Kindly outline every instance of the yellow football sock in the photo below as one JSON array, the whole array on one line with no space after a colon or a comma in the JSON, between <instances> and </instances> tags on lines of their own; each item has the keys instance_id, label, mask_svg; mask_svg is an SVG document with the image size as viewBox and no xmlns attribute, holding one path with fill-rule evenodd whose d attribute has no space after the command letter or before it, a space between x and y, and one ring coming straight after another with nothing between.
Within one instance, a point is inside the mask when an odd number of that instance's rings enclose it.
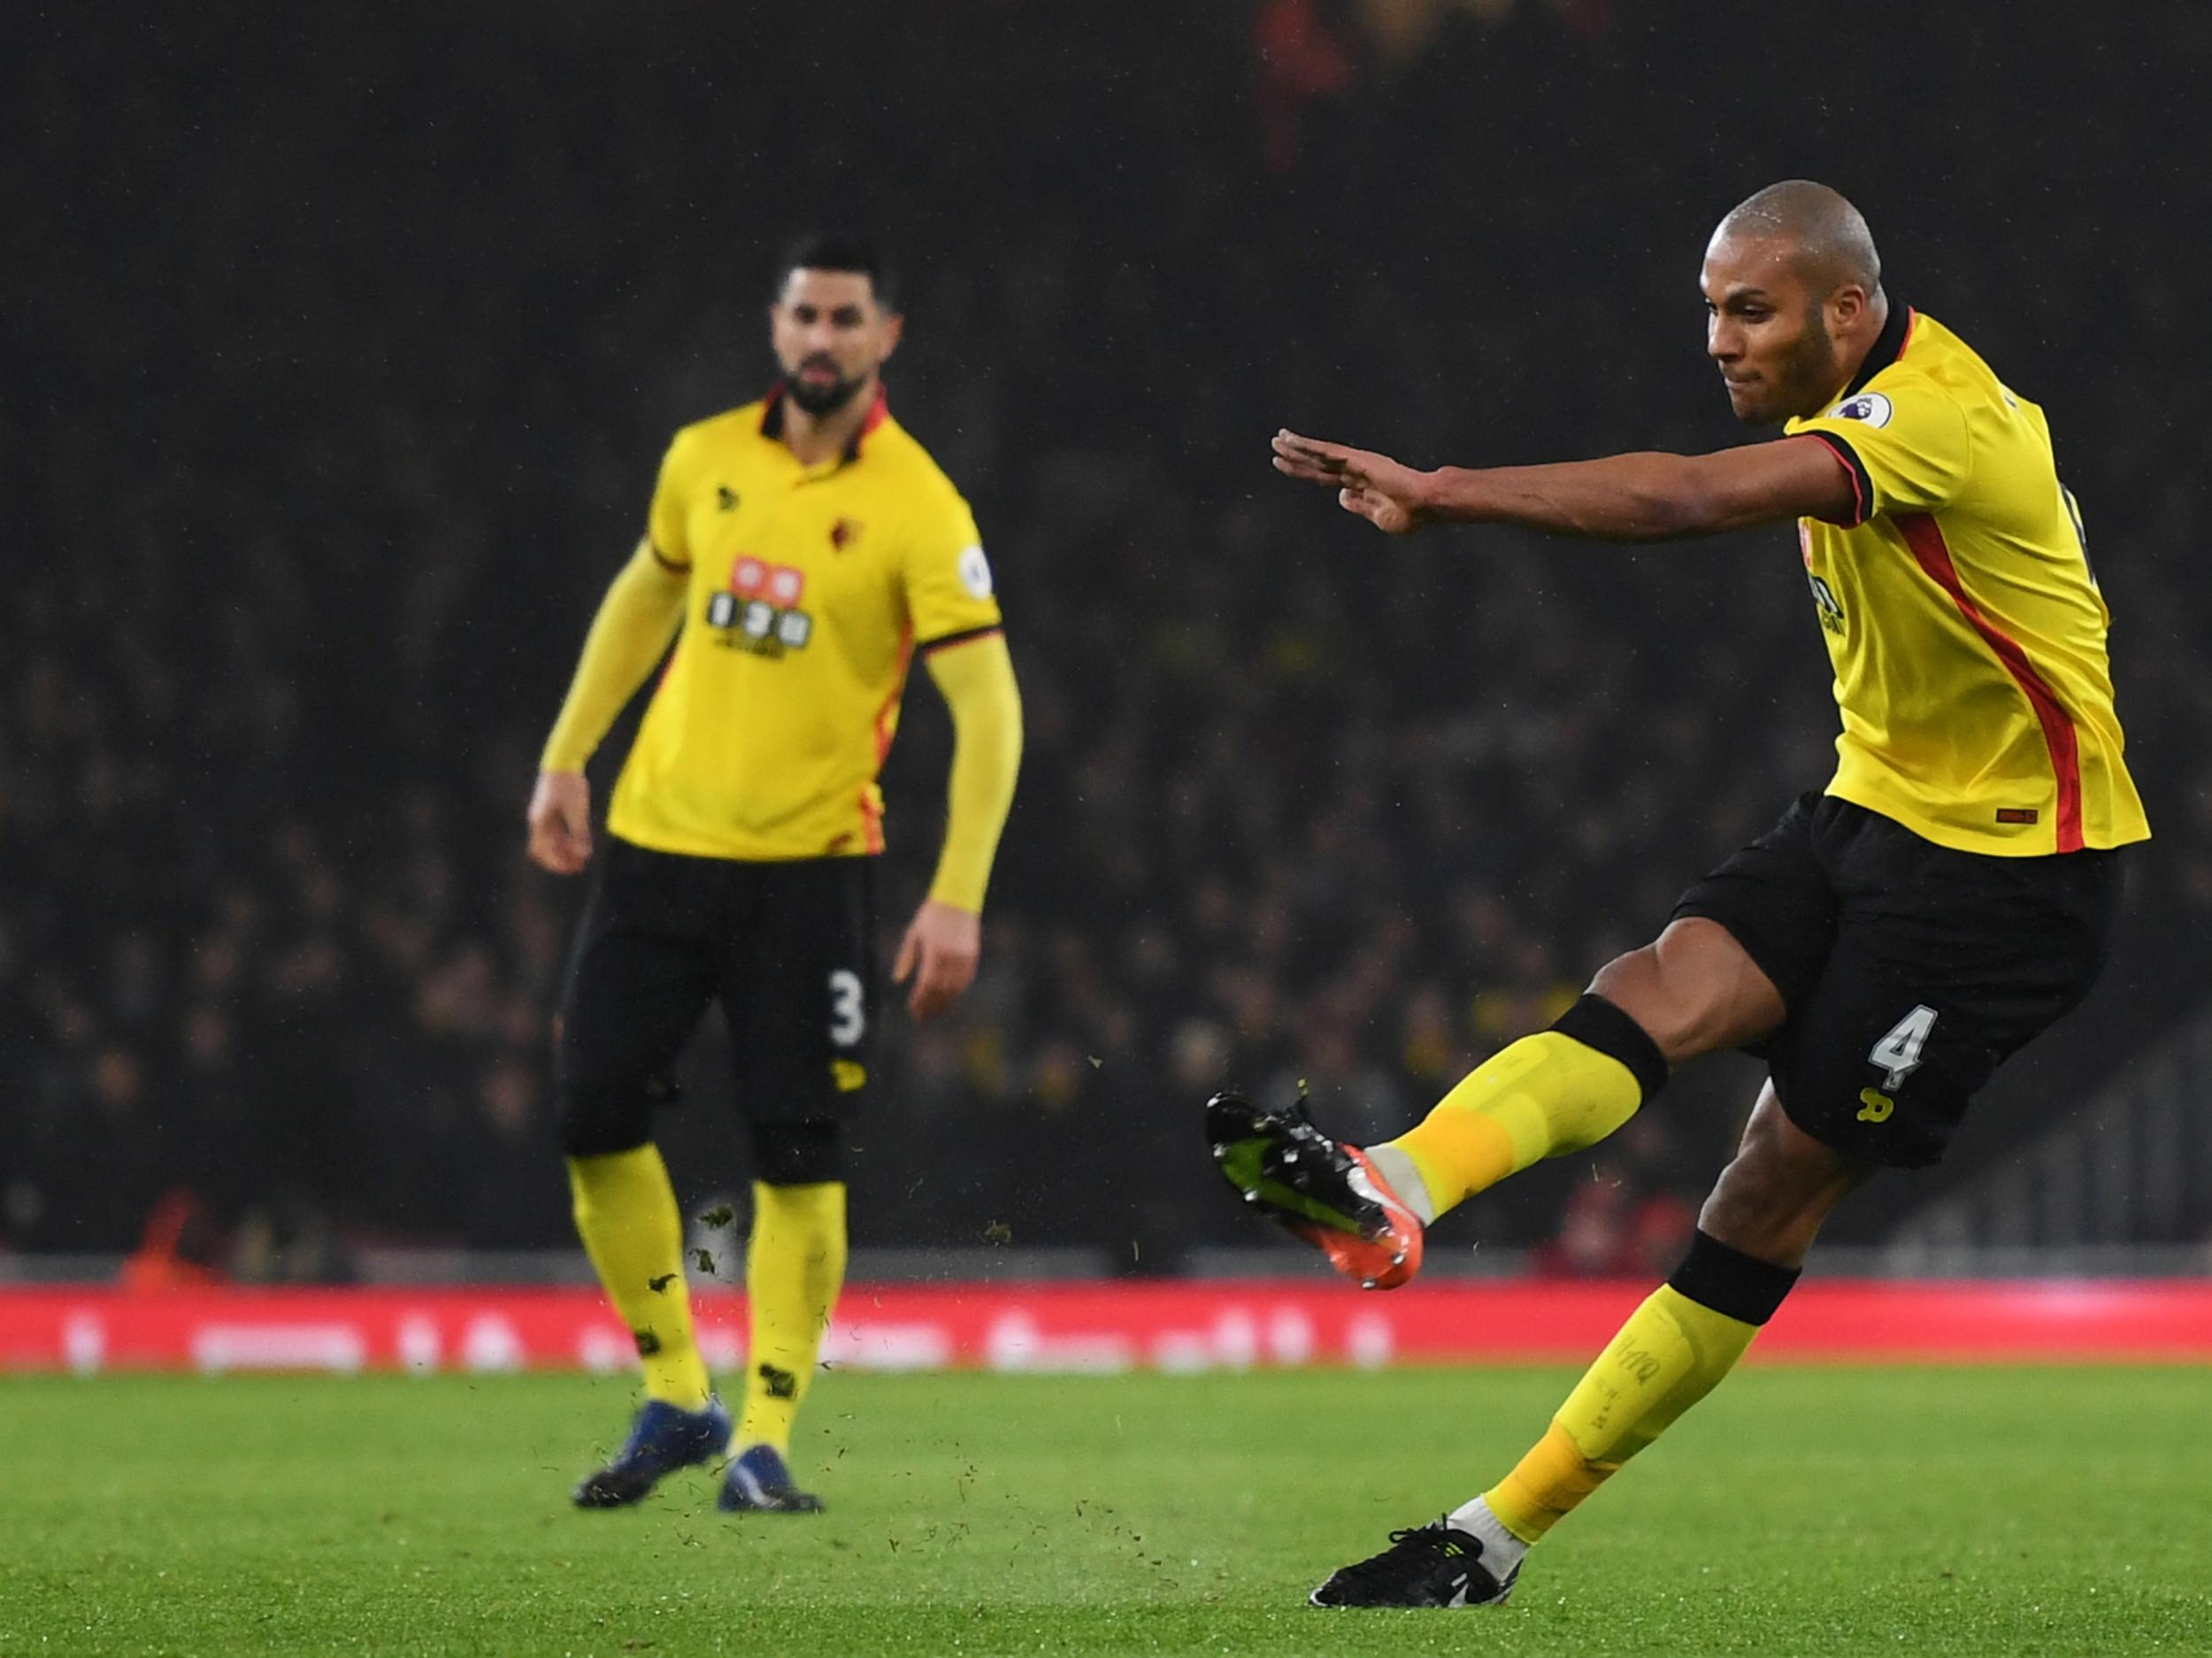
<instances>
[{"instance_id":1,"label":"yellow football sock","mask_svg":"<svg viewBox=\"0 0 2212 1658\"><path fill-rule=\"evenodd\" d=\"M774 1186L757 1182L753 1188L756 1209L748 1252L747 1286L750 1309L750 1347L743 1409L733 1443L740 1447L766 1442L781 1453L787 1451L791 1431L815 1371L819 1345L842 1283L847 1257L846 1187L841 1183Z\"/></svg>"},{"instance_id":2,"label":"yellow football sock","mask_svg":"<svg viewBox=\"0 0 2212 1658\"><path fill-rule=\"evenodd\" d=\"M610 1300L633 1333L641 1356L647 1395L692 1411L703 1407L710 1394L710 1381L695 1341L682 1257L682 1217L657 1147L649 1143L629 1151L569 1159L574 1216L580 1235Z\"/></svg>"},{"instance_id":3,"label":"yellow football sock","mask_svg":"<svg viewBox=\"0 0 2212 1658\"><path fill-rule=\"evenodd\" d=\"M1514 1042L1470 1073L1414 1128L1388 1144L1406 1155L1420 1176L1438 1216L1536 1161L1588 1147L1617 1129L1638 1110L1647 1090L1626 1063L1558 1030L1548 1030Z\"/></svg>"},{"instance_id":4,"label":"yellow football sock","mask_svg":"<svg viewBox=\"0 0 2212 1658\"><path fill-rule=\"evenodd\" d=\"M1716 1311L1664 1285L1642 1303L1560 1408L1545 1436L1484 1500L1502 1525L1532 1545L1717 1384L1741 1357L1760 1327Z\"/></svg>"}]
</instances>

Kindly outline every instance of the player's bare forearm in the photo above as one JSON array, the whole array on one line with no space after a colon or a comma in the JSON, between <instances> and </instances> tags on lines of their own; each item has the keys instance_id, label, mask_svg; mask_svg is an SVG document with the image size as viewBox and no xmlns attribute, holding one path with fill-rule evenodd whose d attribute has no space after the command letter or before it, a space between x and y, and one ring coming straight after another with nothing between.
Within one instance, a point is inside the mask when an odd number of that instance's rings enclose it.
<instances>
[{"instance_id":1,"label":"player's bare forearm","mask_svg":"<svg viewBox=\"0 0 2212 1658\"><path fill-rule=\"evenodd\" d=\"M1694 458L1663 452L1624 454L1591 461L1477 470L1447 467L1425 473L1413 505L1424 522L1506 523L1559 534L1624 541L1654 541L1701 534L1763 521L1766 514L1743 515L1706 484Z\"/></svg>"},{"instance_id":2,"label":"player's bare forearm","mask_svg":"<svg viewBox=\"0 0 2212 1658\"><path fill-rule=\"evenodd\" d=\"M1787 439L1695 456L1654 452L1630 453L1594 460L1517 467L1417 471L1380 455L1285 433L1274 440L1276 470L1295 479L1337 488L1340 505L1396 534L1439 522L1507 523L1553 533L1626 541L1652 541L1708 534L1803 516L1845 518L1855 505L1849 475L1829 447L1810 438Z\"/></svg>"}]
</instances>

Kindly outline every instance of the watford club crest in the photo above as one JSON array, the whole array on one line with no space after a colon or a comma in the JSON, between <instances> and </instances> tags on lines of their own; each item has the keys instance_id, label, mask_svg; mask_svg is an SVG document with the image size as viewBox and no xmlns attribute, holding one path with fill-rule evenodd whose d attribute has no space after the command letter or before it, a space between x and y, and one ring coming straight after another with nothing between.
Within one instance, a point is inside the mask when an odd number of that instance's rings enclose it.
<instances>
[{"instance_id":1,"label":"watford club crest","mask_svg":"<svg viewBox=\"0 0 2212 1658\"><path fill-rule=\"evenodd\" d=\"M860 524L851 519L841 517L831 526L828 534L833 550L841 553L849 549L858 540L862 528Z\"/></svg>"}]
</instances>

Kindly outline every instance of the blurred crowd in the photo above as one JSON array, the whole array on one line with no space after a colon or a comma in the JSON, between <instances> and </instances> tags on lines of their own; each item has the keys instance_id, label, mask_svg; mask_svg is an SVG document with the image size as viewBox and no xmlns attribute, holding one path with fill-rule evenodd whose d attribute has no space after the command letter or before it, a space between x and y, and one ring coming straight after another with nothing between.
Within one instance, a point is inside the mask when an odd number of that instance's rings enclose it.
<instances>
[{"instance_id":1,"label":"blurred crowd","mask_svg":"<svg viewBox=\"0 0 2212 1658\"><path fill-rule=\"evenodd\" d=\"M1647 5L1429 8L1417 51L1378 52L1343 8L1291 6L1344 60L1282 107L1284 6L1228 7L1165 32L1058 8L996 45L990 4L956 0L920 45L886 27L818 51L804 18L763 22L746 51L702 53L697 5L637 19L402 6L381 18L154 12L96 41L30 32L6 198L45 270L11 315L1 465L13 552L0 595L0 1250L156 1254L242 1278L342 1278L374 1246L550 1247L569 1238L548 1096L547 1021L581 891L526 865L518 831L535 756L600 590L634 541L659 447L673 426L757 395L769 374L761 313L779 241L810 223L861 223L903 257L911 339L889 374L894 408L970 495L995 558L1029 714L1029 756L987 916L985 973L955 1018L918 1031L886 1003L878 1095L855 1148L856 1242L1089 1244L1141 1270L1198 1245L1252 1242L1205 1165L1195 1107L1223 1079L1291 1098L1356 1138L1395 1131L1490 1050L1555 1017L1599 962L1655 932L1682 885L1825 778L1832 723L1819 639L1786 531L1642 552L1474 535L1389 543L1267 471L1266 435L1285 423L1435 461L1528 460L1735 440L1701 345L1694 272L1710 221L1770 177L1818 173L1868 209L1900 299L1941 315L2049 411L2114 610L2122 705L2160 834L2136 867L2123 1006L2074 1042L2069 1081L2085 1086L2193 993L2212 914L2206 467L2180 266L2154 256L2179 205L2177 102L2208 37L2187 7L2150 6L2119 42L1991 36L1895 4L1874 12L1958 37L1898 58L1878 27L1775 43L1765 82L1684 114L1702 49ZM1485 1205L1479 1237L1562 1272L1643 1269L1672 1257L1757 1078L1726 1059L1693 1071L1598 1156L1517 1183ZM885 933L894 938L933 861L949 732L919 675L893 762ZM687 1191L733 1186L744 1157L707 1032L668 1140ZM593 770L611 786L626 725ZM2013 116L2048 90L2041 129Z\"/></svg>"}]
</instances>

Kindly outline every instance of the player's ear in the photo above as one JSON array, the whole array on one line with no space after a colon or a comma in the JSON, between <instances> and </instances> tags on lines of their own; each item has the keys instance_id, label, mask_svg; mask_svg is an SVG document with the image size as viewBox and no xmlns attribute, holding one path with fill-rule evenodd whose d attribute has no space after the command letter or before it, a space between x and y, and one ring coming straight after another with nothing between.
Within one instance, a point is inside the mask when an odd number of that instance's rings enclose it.
<instances>
[{"instance_id":1,"label":"player's ear","mask_svg":"<svg viewBox=\"0 0 2212 1658\"><path fill-rule=\"evenodd\" d=\"M881 360L887 360L896 349L902 337L904 320L903 313L891 311L883 318Z\"/></svg>"}]
</instances>

